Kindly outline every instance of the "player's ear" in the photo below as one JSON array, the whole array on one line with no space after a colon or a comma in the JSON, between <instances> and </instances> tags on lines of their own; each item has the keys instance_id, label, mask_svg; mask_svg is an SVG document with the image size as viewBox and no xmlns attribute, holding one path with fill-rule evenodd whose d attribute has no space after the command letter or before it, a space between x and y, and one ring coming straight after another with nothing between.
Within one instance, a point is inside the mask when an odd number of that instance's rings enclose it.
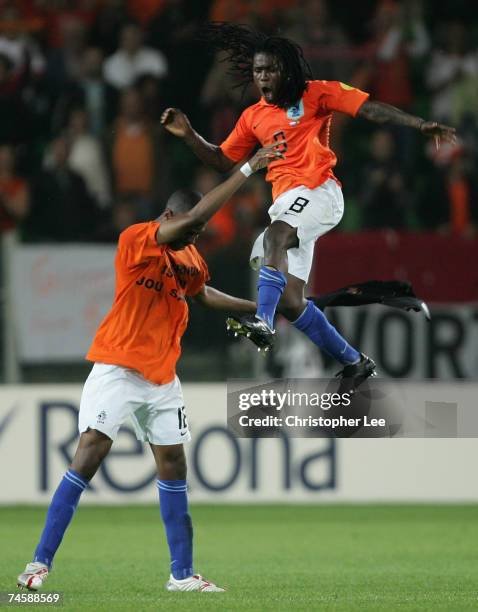
<instances>
[{"instance_id":1,"label":"player's ear","mask_svg":"<svg viewBox=\"0 0 478 612\"><path fill-rule=\"evenodd\" d=\"M168 208L166 208L160 217L160 219L164 220L168 220L172 218L174 216L174 212L170 209Z\"/></svg>"}]
</instances>

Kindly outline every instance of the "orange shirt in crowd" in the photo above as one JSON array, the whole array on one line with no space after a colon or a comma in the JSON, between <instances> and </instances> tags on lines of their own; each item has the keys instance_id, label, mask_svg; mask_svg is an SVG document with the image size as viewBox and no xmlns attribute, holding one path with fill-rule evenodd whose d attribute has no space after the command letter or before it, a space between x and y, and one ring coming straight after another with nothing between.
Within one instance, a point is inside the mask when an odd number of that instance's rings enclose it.
<instances>
[{"instance_id":1,"label":"orange shirt in crowd","mask_svg":"<svg viewBox=\"0 0 478 612\"><path fill-rule=\"evenodd\" d=\"M150 194L153 184L154 159L153 141L145 125L141 123L129 125L120 120L117 124L116 131L116 136L113 147L113 164L116 190L120 193L135 192L133 193Z\"/></svg>"},{"instance_id":2,"label":"orange shirt in crowd","mask_svg":"<svg viewBox=\"0 0 478 612\"><path fill-rule=\"evenodd\" d=\"M0 178L0 232L12 229L17 226L17 222L6 208L1 202L2 198L9 198L9 199L17 197L21 192L25 192L28 189L26 181L21 178L15 177L9 178Z\"/></svg>"},{"instance_id":3,"label":"orange shirt in crowd","mask_svg":"<svg viewBox=\"0 0 478 612\"><path fill-rule=\"evenodd\" d=\"M329 146L329 133L333 110L355 116L362 105L368 98L369 94L340 82L319 80L308 82L308 87L298 105L285 109L267 103L263 97L258 103L245 109L232 132L221 145L221 149L226 156L237 163L247 157L258 144L263 146L278 141L287 141L282 147L285 157L269 164L266 180L272 183L273 201L282 193L300 185L313 189L331 178L336 179L332 171L337 162L337 158Z\"/></svg>"},{"instance_id":4,"label":"orange shirt in crowd","mask_svg":"<svg viewBox=\"0 0 478 612\"><path fill-rule=\"evenodd\" d=\"M448 185L448 194L450 203L451 221L451 225L452 231L459 233L463 233L466 229L470 227L470 187L467 181L463 177L459 177L451 180Z\"/></svg>"},{"instance_id":5,"label":"orange shirt in crowd","mask_svg":"<svg viewBox=\"0 0 478 612\"><path fill-rule=\"evenodd\" d=\"M120 235L115 263L116 279L115 295L112 307L98 329L86 358L91 361L123 366L140 372L144 378L157 384L166 384L174 379L178 360L181 352L181 338L186 329L188 320L188 307L184 297L196 295L209 278L208 268L197 249L191 245L182 250L174 251L166 245L157 245L156 235L159 225L158 221L132 225Z\"/></svg>"},{"instance_id":6,"label":"orange shirt in crowd","mask_svg":"<svg viewBox=\"0 0 478 612\"><path fill-rule=\"evenodd\" d=\"M246 20L251 14L260 16L266 19L276 12L284 11L294 6L296 0L214 0L211 6L209 14L210 21L219 21L240 22Z\"/></svg>"},{"instance_id":7,"label":"orange shirt in crowd","mask_svg":"<svg viewBox=\"0 0 478 612\"><path fill-rule=\"evenodd\" d=\"M202 252L210 253L220 248L223 248L232 243L236 235L236 224L232 202L228 202L211 218L207 225L201 244L205 244L205 248L201 248Z\"/></svg>"},{"instance_id":8,"label":"orange shirt in crowd","mask_svg":"<svg viewBox=\"0 0 478 612\"><path fill-rule=\"evenodd\" d=\"M146 26L163 8L165 4L165 0L127 0L128 15L139 22L142 26Z\"/></svg>"}]
</instances>

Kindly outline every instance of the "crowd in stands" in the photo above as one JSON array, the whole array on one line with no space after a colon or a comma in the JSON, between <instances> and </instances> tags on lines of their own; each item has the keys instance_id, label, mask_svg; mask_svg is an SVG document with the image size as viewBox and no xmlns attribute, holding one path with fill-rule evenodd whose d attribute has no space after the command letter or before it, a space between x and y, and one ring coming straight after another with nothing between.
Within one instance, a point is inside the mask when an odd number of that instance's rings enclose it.
<instances>
[{"instance_id":1,"label":"crowd in stands","mask_svg":"<svg viewBox=\"0 0 478 612\"><path fill-rule=\"evenodd\" d=\"M432 0L373 0L357 3L316 0L0 0L0 230L16 227L25 241L114 241L128 224L158 216L170 192L181 185L207 192L223 178L199 164L183 143L167 134L159 124L160 112L169 104L183 109L201 134L219 144L228 134L243 108L256 99L252 88L246 91L235 88L225 64L196 39L201 23L212 20L240 22L289 37L301 44L316 78L344 81L370 92L372 97L425 117L454 125L459 130L458 144L437 149L413 130L381 127L336 114L332 129L332 144L339 157L337 175L343 183L347 212L340 230L433 230L473 236L477 205L475 168L478 138L478 37L458 9L467 3L443 1L440 14ZM213 219L201 240L205 254L248 249L259 227L265 226L270 190L261 177L254 177Z\"/></svg>"}]
</instances>

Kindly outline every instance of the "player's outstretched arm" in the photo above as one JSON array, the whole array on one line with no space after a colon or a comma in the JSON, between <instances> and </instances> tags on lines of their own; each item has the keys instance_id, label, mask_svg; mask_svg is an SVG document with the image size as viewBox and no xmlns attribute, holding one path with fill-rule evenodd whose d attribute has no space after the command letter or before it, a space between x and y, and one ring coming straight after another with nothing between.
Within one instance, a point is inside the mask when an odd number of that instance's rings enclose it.
<instances>
[{"instance_id":1,"label":"player's outstretched arm","mask_svg":"<svg viewBox=\"0 0 478 612\"><path fill-rule=\"evenodd\" d=\"M407 113L391 105L381 102L367 100L360 108L356 115L374 122L383 124L388 123L410 127L416 129L425 135L430 137L434 137L437 149L441 142L456 143L456 132L455 128L424 119Z\"/></svg>"},{"instance_id":2,"label":"player's outstretched arm","mask_svg":"<svg viewBox=\"0 0 478 612\"><path fill-rule=\"evenodd\" d=\"M222 292L208 285L203 285L202 289L195 295L193 299L204 306L216 310L240 313L255 313L257 307L255 302L239 298Z\"/></svg>"},{"instance_id":3,"label":"player's outstretched arm","mask_svg":"<svg viewBox=\"0 0 478 612\"><path fill-rule=\"evenodd\" d=\"M206 194L191 210L184 214L176 215L162 222L156 234L157 243L162 244L174 241L182 237L189 232L199 232L207 222L239 188L253 172L265 167L274 159L283 158L280 148L284 141L280 141L259 149L251 159L225 181Z\"/></svg>"},{"instance_id":4,"label":"player's outstretched arm","mask_svg":"<svg viewBox=\"0 0 478 612\"><path fill-rule=\"evenodd\" d=\"M162 114L160 121L164 128L172 134L184 140L185 142L202 162L220 172L226 172L232 169L235 164L235 162L225 156L220 147L208 142L194 130L188 118L180 109L174 108L167 108Z\"/></svg>"}]
</instances>

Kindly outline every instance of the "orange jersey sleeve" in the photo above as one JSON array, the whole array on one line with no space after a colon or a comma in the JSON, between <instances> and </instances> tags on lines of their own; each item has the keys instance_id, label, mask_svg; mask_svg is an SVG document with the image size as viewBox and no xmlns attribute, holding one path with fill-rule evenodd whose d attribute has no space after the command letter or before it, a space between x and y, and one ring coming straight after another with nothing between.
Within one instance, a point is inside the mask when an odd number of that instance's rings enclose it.
<instances>
[{"instance_id":1,"label":"orange jersey sleeve","mask_svg":"<svg viewBox=\"0 0 478 612\"><path fill-rule=\"evenodd\" d=\"M152 258L162 256L166 248L165 244L157 245L156 236L159 226L159 222L148 222L135 224L129 227L121 233L118 244L118 251L123 252L124 261L127 267L132 267L140 265L148 261Z\"/></svg>"},{"instance_id":2,"label":"orange jersey sleeve","mask_svg":"<svg viewBox=\"0 0 478 612\"><path fill-rule=\"evenodd\" d=\"M235 162L239 162L250 154L253 149L257 146L258 141L253 131L251 123L252 118L251 107L248 107L241 115L233 130L226 139L220 146L224 155Z\"/></svg>"},{"instance_id":3,"label":"orange jersey sleeve","mask_svg":"<svg viewBox=\"0 0 478 612\"><path fill-rule=\"evenodd\" d=\"M341 112L355 117L362 104L368 99L369 94L361 90L338 81L311 81L309 84L309 89L312 99L316 98L318 110L323 113L335 111Z\"/></svg>"}]
</instances>

